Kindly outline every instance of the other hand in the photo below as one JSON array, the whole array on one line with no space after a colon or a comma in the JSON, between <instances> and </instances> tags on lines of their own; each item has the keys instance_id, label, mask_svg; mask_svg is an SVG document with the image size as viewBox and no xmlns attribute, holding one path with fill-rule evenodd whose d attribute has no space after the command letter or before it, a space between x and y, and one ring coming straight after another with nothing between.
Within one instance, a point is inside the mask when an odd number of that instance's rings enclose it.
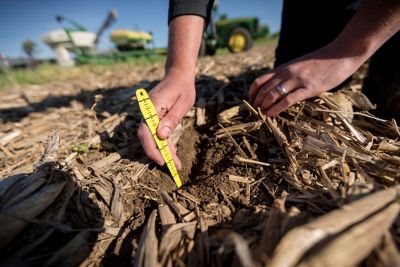
<instances>
[{"instance_id":1,"label":"other hand","mask_svg":"<svg viewBox=\"0 0 400 267\"><path fill-rule=\"evenodd\" d=\"M316 96L325 91L327 91L339 85L356 71L363 61L356 56L349 56L333 48L325 47L278 67L261 76L254 81L249 90L249 99L253 106L262 109L260 110L268 116L274 116L296 103L309 98ZM284 88L284 92L277 90L277 86Z\"/></svg>"}]
</instances>

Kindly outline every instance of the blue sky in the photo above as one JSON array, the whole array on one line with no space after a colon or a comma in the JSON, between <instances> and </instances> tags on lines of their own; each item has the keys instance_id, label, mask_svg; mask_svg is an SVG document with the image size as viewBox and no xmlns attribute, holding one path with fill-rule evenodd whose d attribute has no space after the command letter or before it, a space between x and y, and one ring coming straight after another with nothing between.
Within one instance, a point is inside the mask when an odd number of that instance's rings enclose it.
<instances>
[{"instance_id":1,"label":"blue sky","mask_svg":"<svg viewBox=\"0 0 400 267\"><path fill-rule=\"evenodd\" d=\"M77 21L91 31L96 32L110 9L115 8L118 13L118 19L104 34L100 42L99 49L113 48L113 44L109 40L110 31L119 28L130 28L153 32L156 46L162 47L167 45L167 22L168 0L62 0L0 0L0 52L9 57L18 57L24 55L21 49L22 40L30 39L38 44L38 58L52 57L52 51L41 40L41 36L47 32L61 27L55 20L55 16L59 14ZM219 13L227 13L229 17L248 16L258 16L263 24L267 24L272 32L279 31L282 0L219 0Z\"/></svg>"}]
</instances>

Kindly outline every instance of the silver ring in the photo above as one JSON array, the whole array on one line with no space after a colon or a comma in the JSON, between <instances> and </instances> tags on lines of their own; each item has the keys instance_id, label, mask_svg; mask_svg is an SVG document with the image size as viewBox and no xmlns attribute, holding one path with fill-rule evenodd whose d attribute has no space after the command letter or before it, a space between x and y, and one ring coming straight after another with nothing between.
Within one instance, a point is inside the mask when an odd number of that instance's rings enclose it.
<instances>
[{"instance_id":1,"label":"silver ring","mask_svg":"<svg viewBox=\"0 0 400 267\"><path fill-rule=\"evenodd\" d=\"M280 95L286 95L288 93L286 89L280 84L275 87L275 88L278 92Z\"/></svg>"}]
</instances>

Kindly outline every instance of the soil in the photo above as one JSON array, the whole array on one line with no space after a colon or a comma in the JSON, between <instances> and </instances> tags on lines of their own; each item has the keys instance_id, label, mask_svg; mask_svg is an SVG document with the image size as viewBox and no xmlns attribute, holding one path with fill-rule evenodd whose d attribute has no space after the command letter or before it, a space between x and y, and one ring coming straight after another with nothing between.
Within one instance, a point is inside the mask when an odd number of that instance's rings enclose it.
<instances>
[{"instance_id":1,"label":"soil","mask_svg":"<svg viewBox=\"0 0 400 267\"><path fill-rule=\"evenodd\" d=\"M316 173L304 171L302 175L303 190L296 187L288 175L292 166L272 134L265 136L265 126L245 135L258 161L273 164L269 168L237 161L238 149L230 138L216 138L216 131L222 128L217 116L222 111L239 104L241 99L247 99L247 90L253 80L272 67L274 45L263 45L245 53L204 58L199 61L196 84L197 104L200 98L206 99L206 124L197 126L195 115L187 115L182 122L184 130L177 147L183 168L180 173L184 186L178 191L166 167L155 165L146 158L136 136L136 130L141 119L134 97L134 90L141 87L153 88L162 77L162 64L110 73L105 77L100 75L64 84L52 84L31 88L23 88L13 94L4 95L0 104L2 123L0 127L0 175L3 181L14 179L19 175L25 178L42 171L47 184L55 183L54 177L63 177L68 182L61 194L40 214L30 219L31 223L11 242L0 253L2 260L0 264L31 266L55 265L68 266L131 266L150 215L164 201L160 193L165 192L189 211L200 211L209 229L210 262L214 264L235 265L234 246L224 239L233 231L241 235L251 244L257 244L262 232L263 224L278 199L291 195L286 204L288 216L280 231L279 238L290 229L303 224L338 207L338 202L332 200L330 193L320 181L314 182ZM61 141L58 158L53 165L42 167L38 165L45 149L47 136L54 127L59 133ZM236 124L253 121L249 112L243 109L234 119ZM241 176L258 182L247 187L245 183L234 182L229 179L230 175ZM185 266L190 257L174 258L173 266ZM1 143L2 137L16 130L18 135L9 142ZM316 166L311 158L301 162L304 169ZM159 239L163 236L163 228L157 218L156 234ZM234 140L244 149L243 136L233 136ZM27 245L49 234L29 250ZM296 147L297 136L293 134L290 140L292 146ZM184 197L180 192L189 193L196 201ZM203 266L200 256L199 261L191 266ZM0 200L0 204L6 200L5 195ZM9 98L15 100L11 106ZM191 254L193 260L197 258Z\"/></svg>"}]
</instances>

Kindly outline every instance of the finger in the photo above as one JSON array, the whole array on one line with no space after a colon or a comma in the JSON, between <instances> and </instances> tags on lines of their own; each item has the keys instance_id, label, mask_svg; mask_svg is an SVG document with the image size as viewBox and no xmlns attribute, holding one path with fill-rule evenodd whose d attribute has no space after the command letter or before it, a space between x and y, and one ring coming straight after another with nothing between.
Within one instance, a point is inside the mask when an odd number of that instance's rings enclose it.
<instances>
[{"instance_id":1,"label":"finger","mask_svg":"<svg viewBox=\"0 0 400 267\"><path fill-rule=\"evenodd\" d=\"M300 88L288 94L284 97L278 102L268 109L265 113L268 116L275 116L286 109L295 104L312 96L310 94L309 92L310 90L306 88Z\"/></svg>"},{"instance_id":2,"label":"finger","mask_svg":"<svg viewBox=\"0 0 400 267\"><path fill-rule=\"evenodd\" d=\"M181 161L177 155L177 151L176 148L171 139L168 139L168 141L169 149L175 164L177 169L180 170L182 169L182 165Z\"/></svg>"},{"instance_id":3,"label":"finger","mask_svg":"<svg viewBox=\"0 0 400 267\"><path fill-rule=\"evenodd\" d=\"M279 84L271 89L265 94L264 98L260 104L261 111L262 110L267 110L272 107L272 105L278 101L280 99L284 98L286 94L287 94L293 91L298 87L295 81L296 80L291 79L283 82ZM285 93L281 93L277 88L278 85L282 86L282 88L287 92Z\"/></svg>"},{"instance_id":4,"label":"finger","mask_svg":"<svg viewBox=\"0 0 400 267\"><path fill-rule=\"evenodd\" d=\"M181 120L187 112L191 107L193 103L194 102L189 99L185 101L181 101L181 99L179 99L166 114L164 118L162 118L158 126L157 130L157 134L159 138L163 139L167 139L172 133L180 122Z\"/></svg>"},{"instance_id":5,"label":"finger","mask_svg":"<svg viewBox=\"0 0 400 267\"><path fill-rule=\"evenodd\" d=\"M250 87L248 94L249 94L249 102L252 104L258 92L264 84L270 80L274 75L275 74L271 72L261 76L254 80L254 81Z\"/></svg>"},{"instance_id":6,"label":"finger","mask_svg":"<svg viewBox=\"0 0 400 267\"><path fill-rule=\"evenodd\" d=\"M282 80L278 79L271 79L269 82L265 83L259 91L253 103L253 106L257 108L258 106L259 108L261 104L266 98L273 97L275 98L280 96L278 92L275 89L276 86L282 83Z\"/></svg>"},{"instance_id":7,"label":"finger","mask_svg":"<svg viewBox=\"0 0 400 267\"><path fill-rule=\"evenodd\" d=\"M142 121L139 126L137 133L137 135L141 143L145 153L147 157L156 162L160 166L164 165L164 160L159 150L157 149L156 144L150 130L147 125L144 121Z\"/></svg>"}]
</instances>

